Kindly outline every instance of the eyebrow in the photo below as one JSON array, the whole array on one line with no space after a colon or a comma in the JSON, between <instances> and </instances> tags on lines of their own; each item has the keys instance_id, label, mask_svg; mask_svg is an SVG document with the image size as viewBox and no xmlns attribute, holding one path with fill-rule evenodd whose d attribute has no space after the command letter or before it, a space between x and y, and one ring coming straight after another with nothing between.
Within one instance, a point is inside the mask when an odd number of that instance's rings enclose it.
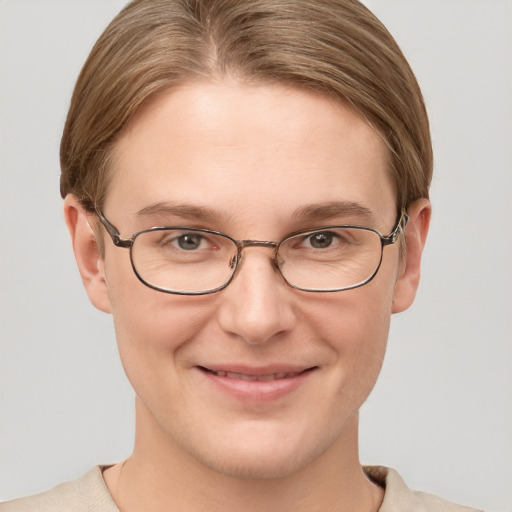
<instances>
[{"instance_id":1,"label":"eyebrow","mask_svg":"<svg viewBox=\"0 0 512 512\"><path fill-rule=\"evenodd\" d=\"M170 216L186 218L193 218L194 220L207 221L212 221L218 218L219 214L214 210L204 206L199 206L186 203L159 202L145 207L137 212L137 215L142 217L157 216Z\"/></svg>"},{"instance_id":2,"label":"eyebrow","mask_svg":"<svg viewBox=\"0 0 512 512\"><path fill-rule=\"evenodd\" d=\"M331 201L331 202L312 204L303 206L297 209L292 213L291 217L293 221L303 223L316 222L337 217L357 217L360 221L369 223L376 222L376 216L369 208L359 203L351 201ZM159 216L164 217L177 217L207 222L216 222L219 218L226 219L228 216L218 211L205 206L200 206L187 203L177 203L165 201L152 204L138 211L137 215L143 217Z\"/></svg>"},{"instance_id":3,"label":"eyebrow","mask_svg":"<svg viewBox=\"0 0 512 512\"><path fill-rule=\"evenodd\" d=\"M304 222L319 221L337 217L357 217L362 221L370 223L376 223L376 217L374 212L367 207L359 203L350 201L332 201L332 202L313 204L298 208L292 215L294 219Z\"/></svg>"}]
</instances>

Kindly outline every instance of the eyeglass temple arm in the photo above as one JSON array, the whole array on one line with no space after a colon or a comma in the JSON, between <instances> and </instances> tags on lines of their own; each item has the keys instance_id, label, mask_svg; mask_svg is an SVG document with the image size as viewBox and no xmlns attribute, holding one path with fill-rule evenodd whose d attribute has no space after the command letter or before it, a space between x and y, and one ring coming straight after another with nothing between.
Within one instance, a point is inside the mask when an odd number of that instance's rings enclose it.
<instances>
[{"instance_id":1,"label":"eyeglass temple arm","mask_svg":"<svg viewBox=\"0 0 512 512\"><path fill-rule=\"evenodd\" d=\"M389 235L381 238L383 245L390 245L395 243L404 230L409 220L409 217L405 209L406 208L402 208L401 213L394 227Z\"/></svg>"},{"instance_id":2,"label":"eyeglass temple arm","mask_svg":"<svg viewBox=\"0 0 512 512\"><path fill-rule=\"evenodd\" d=\"M133 239L125 239L121 238L119 231L104 215L102 211L98 208L95 209L99 219L105 228L109 235L110 235L115 246L119 247L130 248L133 244Z\"/></svg>"}]
</instances>

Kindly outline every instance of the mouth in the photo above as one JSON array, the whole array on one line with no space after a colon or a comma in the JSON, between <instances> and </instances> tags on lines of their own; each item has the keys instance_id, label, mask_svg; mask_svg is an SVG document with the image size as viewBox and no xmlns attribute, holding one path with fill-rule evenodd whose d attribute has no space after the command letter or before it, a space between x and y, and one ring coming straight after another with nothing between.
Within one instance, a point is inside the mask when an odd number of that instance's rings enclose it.
<instances>
[{"instance_id":1,"label":"mouth","mask_svg":"<svg viewBox=\"0 0 512 512\"><path fill-rule=\"evenodd\" d=\"M286 372L282 371L280 372L257 375L251 374L240 373L229 371L217 370L213 370L204 367L200 367L201 370L208 372L216 376L221 377L226 377L230 379L240 380L247 381L257 381L264 382L285 379L292 378L297 376L304 372L312 370L314 368L309 368L301 371L293 372Z\"/></svg>"},{"instance_id":2,"label":"mouth","mask_svg":"<svg viewBox=\"0 0 512 512\"><path fill-rule=\"evenodd\" d=\"M308 381L310 376L317 370L317 366L303 368L278 366L278 367L255 368L245 367L212 367L199 366L197 367L206 378L210 389L244 402L252 402L257 403L270 402L286 396L299 389Z\"/></svg>"}]
</instances>

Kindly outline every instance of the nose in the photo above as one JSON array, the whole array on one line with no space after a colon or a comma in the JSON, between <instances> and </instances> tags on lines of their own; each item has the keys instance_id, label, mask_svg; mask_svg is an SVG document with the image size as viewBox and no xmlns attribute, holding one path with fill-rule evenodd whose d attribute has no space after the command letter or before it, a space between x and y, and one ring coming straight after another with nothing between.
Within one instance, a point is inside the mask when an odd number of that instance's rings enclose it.
<instances>
[{"instance_id":1,"label":"nose","mask_svg":"<svg viewBox=\"0 0 512 512\"><path fill-rule=\"evenodd\" d=\"M296 320L292 299L293 289L287 285L273 264L270 251L256 247L246 248L243 260L237 274L228 287L221 291L218 319L220 326L224 331L237 336L252 345L263 344L292 329Z\"/></svg>"}]
</instances>

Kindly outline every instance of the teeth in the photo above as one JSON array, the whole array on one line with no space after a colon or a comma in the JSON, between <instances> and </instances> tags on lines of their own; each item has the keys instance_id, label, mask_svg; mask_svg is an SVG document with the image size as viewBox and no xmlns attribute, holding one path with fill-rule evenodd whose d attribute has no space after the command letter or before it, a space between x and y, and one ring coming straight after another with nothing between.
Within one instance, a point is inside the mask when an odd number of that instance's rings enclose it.
<instances>
[{"instance_id":1,"label":"teeth","mask_svg":"<svg viewBox=\"0 0 512 512\"><path fill-rule=\"evenodd\" d=\"M246 381L272 381L277 379L281 379L293 377L298 374L292 372L287 373L281 372L275 374L256 376L241 374L232 372L220 371L216 371L210 370L212 374L222 377L227 377L231 379L241 380Z\"/></svg>"}]
</instances>

